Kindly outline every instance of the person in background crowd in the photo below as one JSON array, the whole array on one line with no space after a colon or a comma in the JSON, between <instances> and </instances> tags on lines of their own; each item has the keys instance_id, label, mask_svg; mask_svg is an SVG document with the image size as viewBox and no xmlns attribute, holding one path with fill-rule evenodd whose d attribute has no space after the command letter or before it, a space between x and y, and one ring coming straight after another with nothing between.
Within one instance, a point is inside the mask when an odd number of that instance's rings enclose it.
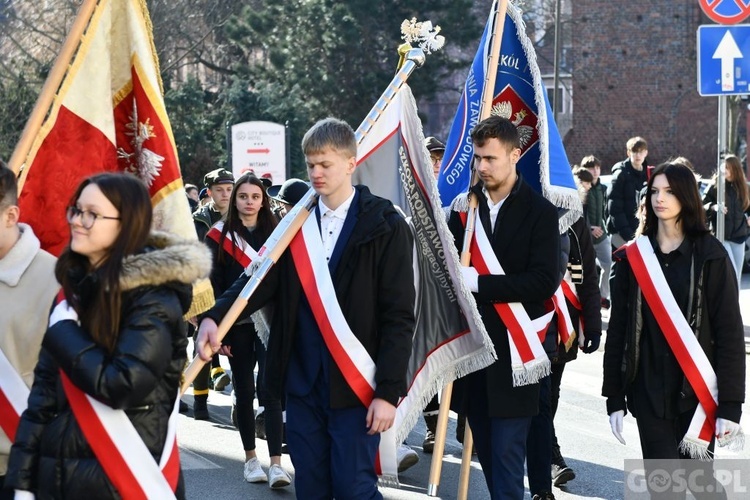
<instances>
[{"instance_id":1,"label":"person in background crowd","mask_svg":"<svg viewBox=\"0 0 750 500\"><path fill-rule=\"evenodd\" d=\"M635 214L637 210L639 192L647 182L647 168L645 162L648 152L647 142L641 137L631 137L626 144L628 158L612 167L612 184L608 193L608 209L609 217L607 229L611 237L611 243L614 248L619 248L634 237L635 232L638 227L638 220Z\"/></svg>"},{"instance_id":2,"label":"person in background crowd","mask_svg":"<svg viewBox=\"0 0 750 500\"><path fill-rule=\"evenodd\" d=\"M517 333L534 346L533 359L524 359L514 377L508 325L495 307L495 303L521 303L531 319L543 316L546 311L545 301L553 295L559 283L561 254L557 209L529 186L517 171L516 166L521 154L518 130L508 119L492 116L476 125L471 134L474 145L474 160L481 182L470 189L480 201L477 214L475 237L478 242L488 240L491 254L482 254L482 260L495 259L506 274L480 274L475 267L478 257L472 251L472 267L461 267L465 282L472 292L498 356L497 361L489 367L472 373L456 382L456 393L463 393L468 422L473 432L475 446L491 497L521 499L524 494L524 464L526 457L526 440L533 416L539 412L540 388L538 381L548 372L549 361L535 331L525 330ZM449 224L460 252L464 236L464 225L461 212L452 209ZM458 210L460 200L456 200L454 207Z\"/></svg>"},{"instance_id":3,"label":"person in background crowd","mask_svg":"<svg viewBox=\"0 0 750 500\"><path fill-rule=\"evenodd\" d=\"M198 208L200 199L199 196L199 192L197 186L190 184L185 184L185 190L186 194L189 204L191 213L195 211Z\"/></svg>"},{"instance_id":4,"label":"person in background crowd","mask_svg":"<svg viewBox=\"0 0 750 500\"><path fill-rule=\"evenodd\" d=\"M176 402L186 358L186 324L183 317L191 305L193 282L207 278L212 264L209 250L199 242L178 239L165 233L151 233L152 205L146 186L137 178L126 174L102 173L85 179L77 189L66 212L72 239L57 261L55 273L63 288L52 311L36 367L27 409L23 412L9 460L5 486L17 490L15 498L122 498L133 477L152 499L171 490L178 499L186 497L178 460L164 459L165 471L159 471L159 462L177 448L168 426L176 424ZM140 463L155 471L153 482L125 467L102 467L115 456L122 463ZM99 418L104 411L115 421L123 420L110 429ZM90 431L99 420L109 440ZM141 440L143 447L119 446L120 441ZM86 395L105 406L97 411Z\"/></svg>"},{"instance_id":5,"label":"person in background crowd","mask_svg":"<svg viewBox=\"0 0 750 500\"><path fill-rule=\"evenodd\" d=\"M317 122L303 137L302 146L312 187L320 196L317 207L301 230L306 236L291 245L251 297L244 313L251 313L269 302L275 305L264 381L273 396L286 396L288 446L295 469L295 488L299 498L381 499L375 467L381 434L392 427L399 398L406 394L406 374L415 323L411 229L389 201L372 195L365 186L352 186L351 175L356 167L357 144L353 129L340 119L328 118ZM243 273L201 321L197 345L202 359L207 360L221 348L216 335L217 325L249 279ZM346 334L358 351L329 349L333 341L321 327L333 313L344 322L333 325L337 336ZM353 382L352 355L363 365L371 366L373 379L357 370L375 390L365 393ZM316 283L300 281L301 266L315 266ZM334 289L322 296L320 286Z\"/></svg>"},{"instance_id":6,"label":"person in background crowd","mask_svg":"<svg viewBox=\"0 0 750 500\"><path fill-rule=\"evenodd\" d=\"M430 159L433 166L433 172L437 180L440 172L441 163L445 152L445 144L434 137L427 137L425 140L425 145L430 155Z\"/></svg>"},{"instance_id":7,"label":"person in background crowd","mask_svg":"<svg viewBox=\"0 0 750 500\"><path fill-rule=\"evenodd\" d=\"M268 194L276 203L275 214L280 221L304 196L310 188L309 184L300 179L294 178L289 178L281 185L271 186L268 190Z\"/></svg>"},{"instance_id":8,"label":"person in background crowd","mask_svg":"<svg viewBox=\"0 0 750 500\"><path fill-rule=\"evenodd\" d=\"M50 306L59 289L54 273L56 258L40 248L40 242L29 225L19 222L18 192L15 174L0 160L0 295L2 303L0 310L0 362L7 370L16 372L19 376L14 378L6 376L0 379L0 393L9 394L13 391L23 394L32 386L33 375L46 326ZM3 486L12 440L0 429L0 500L13 499L13 490L4 490Z\"/></svg>"},{"instance_id":9,"label":"person in background crowd","mask_svg":"<svg viewBox=\"0 0 750 500\"><path fill-rule=\"evenodd\" d=\"M211 201L211 199L208 193L208 189L204 187L200 190L199 195L199 207L203 207Z\"/></svg>"},{"instance_id":10,"label":"person in background crowd","mask_svg":"<svg viewBox=\"0 0 750 500\"><path fill-rule=\"evenodd\" d=\"M740 159L734 155L729 155L724 158L725 168L725 202L721 210L724 217L724 239L723 243L731 259L736 276L738 288L741 288L741 280L745 254L745 243L750 232L750 196L746 179ZM703 197L703 204L715 233L717 214L719 210L717 202L717 174Z\"/></svg>"},{"instance_id":11,"label":"person in background crowd","mask_svg":"<svg viewBox=\"0 0 750 500\"><path fill-rule=\"evenodd\" d=\"M551 477L553 486L559 487L576 478L575 471L567 465L561 451L554 424L554 419L559 403L561 381L566 363L576 359L579 348L586 354L594 353L599 347L602 329L601 310L601 299L597 277L596 261L592 235L585 216L575 222L568 230L570 249L566 272L562 286L565 292L567 306L575 336L571 338L568 346L561 340L555 353L551 358L552 363L551 384L551 420L552 454ZM584 175L576 175L576 181L582 185L589 178ZM591 191L584 188L580 191L582 198L587 197ZM553 320L549 328L556 328L560 323Z\"/></svg>"},{"instance_id":12,"label":"person in background crowd","mask_svg":"<svg viewBox=\"0 0 750 500\"><path fill-rule=\"evenodd\" d=\"M720 445L732 446L743 439L739 422L745 395L745 358L743 326L736 287L725 285L734 279L732 264L720 242L710 235L705 223L705 216L693 171L681 163L665 163L655 168L647 185L645 218L640 224L635 242L616 252L613 270L612 305L604 356L604 377L602 393L607 399L607 409L613 434L623 444L623 418L628 410L636 419L644 459L666 459L711 458L717 438ZM710 462L682 460L682 466L699 468L701 482L712 479ZM708 498L720 498L715 491Z\"/></svg>"},{"instance_id":13,"label":"person in background crowd","mask_svg":"<svg viewBox=\"0 0 750 500\"><path fill-rule=\"evenodd\" d=\"M601 161L592 154L583 158L580 166L590 172L593 178L592 184L587 196L585 204L585 215L591 230L591 234L597 262L601 271L599 277L599 287L601 299L601 307L608 310L610 306L610 298L609 285L612 260L612 245L610 236L607 234L605 217L607 201L607 187L602 184L600 179L601 167Z\"/></svg>"},{"instance_id":14,"label":"person in background crowd","mask_svg":"<svg viewBox=\"0 0 750 500\"><path fill-rule=\"evenodd\" d=\"M266 397L262 380L265 369L266 350L256 333L252 319L247 318L234 324L225 337L221 353L227 356L232 369L237 422L245 453L244 479L248 482L263 482L267 480L271 489L291 485L291 479L281 466L282 426L281 400ZM278 223L270 209L270 201L261 180L249 172L239 177L234 186L227 213L223 221L214 226L207 235L206 243L214 255L211 279L215 297L219 297L257 256L257 252ZM254 371L257 360L259 366L258 377L259 402L264 408L264 420L271 465L267 476L263 470L255 452L255 421L253 407L255 388Z\"/></svg>"},{"instance_id":15,"label":"person in background crowd","mask_svg":"<svg viewBox=\"0 0 750 500\"><path fill-rule=\"evenodd\" d=\"M207 205L200 208L192 214L199 241L205 241L206 235L213 225L217 223L227 212L234 182L233 174L226 169L219 168L205 174L203 181L208 193L210 200ZM221 391L230 383L230 378L220 364L219 356L215 356L211 363L204 366L193 383L193 394L194 398L193 415L195 420L209 420L210 416L207 403L210 387L217 391ZM195 330L191 323L191 334L195 335Z\"/></svg>"}]
</instances>

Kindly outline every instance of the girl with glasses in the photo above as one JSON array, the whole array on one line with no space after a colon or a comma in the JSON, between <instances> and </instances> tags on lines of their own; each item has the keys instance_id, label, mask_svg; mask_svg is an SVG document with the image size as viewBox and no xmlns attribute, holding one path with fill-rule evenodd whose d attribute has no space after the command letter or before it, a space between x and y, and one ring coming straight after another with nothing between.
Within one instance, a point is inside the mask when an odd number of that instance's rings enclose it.
<instances>
[{"instance_id":1,"label":"girl with glasses","mask_svg":"<svg viewBox=\"0 0 750 500\"><path fill-rule=\"evenodd\" d=\"M147 498L185 498L173 428L181 376L186 359L186 324L183 317L192 302L192 283L209 275L211 260L209 251L197 241L184 241L165 233L151 232L152 204L144 183L132 176L105 172L84 180L75 192L67 212L71 233L70 243L59 258L54 272L62 287L49 319L26 411L22 415L10 457L6 485L16 489L16 498L119 498L129 496L136 487Z\"/></svg>"}]
</instances>

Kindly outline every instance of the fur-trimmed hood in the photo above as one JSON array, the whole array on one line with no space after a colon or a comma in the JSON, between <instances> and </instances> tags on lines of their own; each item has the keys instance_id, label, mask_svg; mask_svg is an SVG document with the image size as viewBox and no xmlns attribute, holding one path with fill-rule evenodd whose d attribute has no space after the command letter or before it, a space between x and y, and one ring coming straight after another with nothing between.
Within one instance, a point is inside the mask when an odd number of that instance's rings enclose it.
<instances>
[{"instance_id":1,"label":"fur-trimmed hood","mask_svg":"<svg viewBox=\"0 0 750 500\"><path fill-rule=\"evenodd\" d=\"M169 233L154 231L150 235L145 252L129 256L124 259L120 280L121 291L125 292L143 286L156 286L174 282L185 284L192 284L199 280L208 278L211 270L212 258L210 251L202 242L183 239Z\"/></svg>"}]
</instances>

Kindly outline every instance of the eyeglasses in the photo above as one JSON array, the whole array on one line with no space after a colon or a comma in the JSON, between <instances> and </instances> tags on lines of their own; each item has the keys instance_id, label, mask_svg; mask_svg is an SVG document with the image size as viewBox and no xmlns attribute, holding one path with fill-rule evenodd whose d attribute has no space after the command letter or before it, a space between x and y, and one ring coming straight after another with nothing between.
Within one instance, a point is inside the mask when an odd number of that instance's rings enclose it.
<instances>
[{"instance_id":1,"label":"eyeglasses","mask_svg":"<svg viewBox=\"0 0 750 500\"><path fill-rule=\"evenodd\" d=\"M92 228L97 219L120 220L120 218L100 215L88 210L82 210L75 206L69 206L66 210L67 221L72 224L74 220L77 216L80 216L80 222L83 228L88 230Z\"/></svg>"}]
</instances>

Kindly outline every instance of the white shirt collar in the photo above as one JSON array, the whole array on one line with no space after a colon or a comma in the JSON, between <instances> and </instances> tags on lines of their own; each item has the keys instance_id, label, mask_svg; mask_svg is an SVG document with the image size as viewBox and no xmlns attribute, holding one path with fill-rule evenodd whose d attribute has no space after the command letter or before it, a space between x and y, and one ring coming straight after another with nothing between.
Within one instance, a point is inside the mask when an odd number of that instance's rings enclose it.
<instances>
[{"instance_id":1,"label":"white shirt collar","mask_svg":"<svg viewBox=\"0 0 750 500\"><path fill-rule=\"evenodd\" d=\"M340 219L345 220L348 211L354 198L356 190L352 187L352 192L348 198L338 207L334 210L333 210L326 206L322 199L323 198L319 199L319 204L320 212L321 216L326 216L330 212L329 217L335 217Z\"/></svg>"}]
</instances>

